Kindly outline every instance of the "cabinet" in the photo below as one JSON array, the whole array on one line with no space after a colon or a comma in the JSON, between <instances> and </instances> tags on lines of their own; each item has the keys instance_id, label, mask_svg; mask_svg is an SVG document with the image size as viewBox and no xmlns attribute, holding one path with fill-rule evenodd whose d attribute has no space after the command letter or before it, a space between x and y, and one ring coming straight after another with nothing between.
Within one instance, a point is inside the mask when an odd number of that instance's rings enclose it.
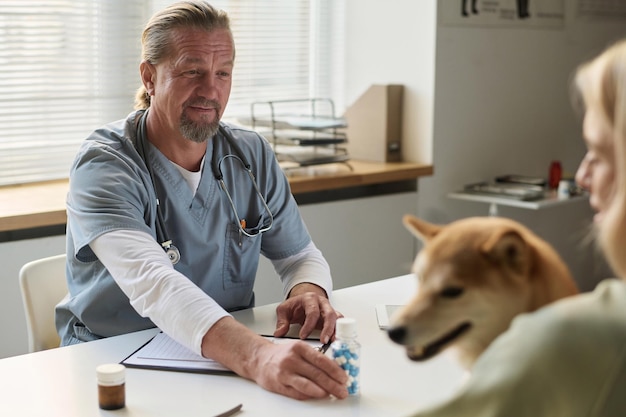
<instances>
[{"instance_id":1,"label":"cabinet","mask_svg":"<svg viewBox=\"0 0 626 417\"><path fill-rule=\"evenodd\" d=\"M348 165L349 156L345 146L347 139L345 131L347 124L344 118L336 117L334 104L331 99L317 98L310 99L300 99L265 101L254 102L251 106L251 127L259 132L271 142L279 161L285 169L331 163L344 163Z\"/></svg>"}]
</instances>

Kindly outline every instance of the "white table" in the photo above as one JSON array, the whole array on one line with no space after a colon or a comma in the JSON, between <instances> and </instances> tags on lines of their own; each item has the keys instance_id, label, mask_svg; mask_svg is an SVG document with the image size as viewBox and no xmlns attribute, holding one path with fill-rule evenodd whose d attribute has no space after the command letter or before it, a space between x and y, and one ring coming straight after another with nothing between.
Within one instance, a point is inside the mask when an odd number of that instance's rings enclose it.
<instances>
[{"instance_id":1,"label":"white table","mask_svg":"<svg viewBox=\"0 0 626 417\"><path fill-rule=\"evenodd\" d=\"M403 348L391 342L384 331L379 330L374 307L377 304L403 304L412 296L417 285L412 274L335 291L332 302L345 316L356 318L358 325L359 339L362 345L361 379L362 395L344 400L328 399L322 400L298 401L269 392L250 381L234 375L214 375L135 369L126 370L126 408L115 411L103 411L98 408L95 368L98 364L119 362L156 333L156 329L139 332L88 343L8 358L0 360L0 416L75 417L106 416L150 416L211 417L239 403L243 403L243 409L237 416L308 416L323 417L339 416L384 417L405 416L413 411L448 397L454 392L464 377L464 373L449 356L441 356L424 363L412 362L406 358ZM275 304L237 312L236 318L259 333L272 333L275 322Z\"/></svg>"}]
</instances>

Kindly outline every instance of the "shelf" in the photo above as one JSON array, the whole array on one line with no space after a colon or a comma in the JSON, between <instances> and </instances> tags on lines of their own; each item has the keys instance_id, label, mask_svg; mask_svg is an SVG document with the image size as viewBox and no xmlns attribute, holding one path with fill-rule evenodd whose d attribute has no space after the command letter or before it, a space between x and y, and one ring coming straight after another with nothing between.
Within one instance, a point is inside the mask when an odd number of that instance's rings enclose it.
<instances>
[{"instance_id":1,"label":"shelf","mask_svg":"<svg viewBox=\"0 0 626 417\"><path fill-rule=\"evenodd\" d=\"M316 165L320 165L334 163L345 163L349 161L349 157L346 152L345 154L339 153L327 154L312 152L300 152L288 154L283 153L278 155L279 162L292 162L296 164L300 167L304 167ZM289 169L289 167L285 167L284 170Z\"/></svg>"},{"instance_id":2,"label":"shelf","mask_svg":"<svg viewBox=\"0 0 626 417\"><path fill-rule=\"evenodd\" d=\"M545 193L544 198L536 200L528 201L492 195L485 195L473 193L459 192L448 193L448 198L459 200L472 201L490 204L489 214L493 215L497 215L497 205L536 210L586 201L588 200L588 195L584 194L566 198L559 198L555 191L549 191Z\"/></svg>"},{"instance_id":3,"label":"shelf","mask_svg":"<svg viewBox=\"0 0 626 417\"><path fill-rule=\"evenodd\" d=\"M260 132L264 137L273 136L277 145L295 146L308 147L317 146L336 145L346 143L347 139L345 135L339 135L330 133L314 131L307 131L282 130L275 132Z\"/></svg>"},{"instance_id":4,"label":"shelf","mask_svg":"<svg viewBox=\"0 0 626 417\"><path fill-rule=\"evenodd\" d=\"M331 190L369 185L382 184L408 180L416 180L421 177L432 175L434 171L432 165L421 164L408 162L400 162L384 163L367 161L351 160L352 170L347 169L344 164L337 164L321 165L297 169L287 170L287 177L291 186L292 194L296 195L306 193Z\"/></svg>"},{"instance_id":5,"label":"shelf","mask_svg":"<svg viewBox=\"0 0 626 417\"><path fill-rule=\"evenodd\" d=\"M412 163L382 163L363 161L351 161L352 171L347 169L343 164L334 164L290 170L288 174L288 178L293 195L306 193L376 184L382 184L397 181L412 180L424 176L429 176L433 174L433 169L432 165ZM69 187L68 179L49 182L0 187L0 232L19 230L41 227L64 225L66 221L66 197Z\"/></svg>"},{"instance_id":6,"label":"shelf","mask_svg":"<svg viewBox=\"0 0 626 417\"><path fill-rule=\"evenodd\" d=\"M306 130L314 130L316 131L330 129L343 128L348 127L344 118L336 118L332 116L325 117L303 116L286 116L284 117L276 117L274 121L280 129L287 129L292 128Z\"/></svg>"}]
</instances>

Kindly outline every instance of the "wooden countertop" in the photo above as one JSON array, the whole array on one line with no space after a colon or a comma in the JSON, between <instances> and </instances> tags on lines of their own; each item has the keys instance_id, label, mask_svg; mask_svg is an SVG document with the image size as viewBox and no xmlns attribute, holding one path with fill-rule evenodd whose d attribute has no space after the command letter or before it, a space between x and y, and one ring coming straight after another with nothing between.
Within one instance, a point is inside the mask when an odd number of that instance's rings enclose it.
<instances>
[{"instance_id":1,"label":"wooden countertop","mask_svg":"<svg viewBox=\"0 0 626 417\"><path fill-rule=\"evenodd\" d=\"M396 163L382 163L350 160L351 171L346 164L332 164L286 170L294 196L303 193L361 186L416 179L434 174L432 165L400 162ZM69 185L67 179L48 182L0 187L0 232L66 224L65 200Z\"/></svg>"}]
</instances>

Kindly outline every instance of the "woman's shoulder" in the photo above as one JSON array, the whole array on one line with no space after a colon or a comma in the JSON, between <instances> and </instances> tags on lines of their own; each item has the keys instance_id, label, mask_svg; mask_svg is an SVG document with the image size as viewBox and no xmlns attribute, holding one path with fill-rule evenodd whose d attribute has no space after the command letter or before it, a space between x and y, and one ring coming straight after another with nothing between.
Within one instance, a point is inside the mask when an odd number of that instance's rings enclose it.
<instances>
[{"instance_id":1,"label":"woman's shoulder","mask_svg":"<svg viewBox=\"0 0 626 417\"><path fill-rule=\"evenodd\" d=\"M618 345L626 343L626 283L616 279L607 279L599 284L593 291L573 296L560 300L532 313L520 315L512 323L508 332L511 338L505 337L503 341L523 341L529 351L540 349L546 353L552 350L555 355L559 355L560 349L566 346L570 349L577 344L581 346L588 344L598 345L604 343Z\"/></svg>"},{"instance_id":2,"label":"woman's shoulder","mask_svg":"<svg viewBox=\"0 0 626 417\"><path fill-rule=\"evenodd\" d=\"M586 323L594 323L598 321L605 323L611 323L615 320L622 325L626 324L626 283L618 279L607 279L600 282L594 290L571 297L566 298L556 302L537 311L535 314L541 318L545 317L548 324L561 325L560 323L570 323L576 325L583 325Z\"/></svg>"}]
</instances>

